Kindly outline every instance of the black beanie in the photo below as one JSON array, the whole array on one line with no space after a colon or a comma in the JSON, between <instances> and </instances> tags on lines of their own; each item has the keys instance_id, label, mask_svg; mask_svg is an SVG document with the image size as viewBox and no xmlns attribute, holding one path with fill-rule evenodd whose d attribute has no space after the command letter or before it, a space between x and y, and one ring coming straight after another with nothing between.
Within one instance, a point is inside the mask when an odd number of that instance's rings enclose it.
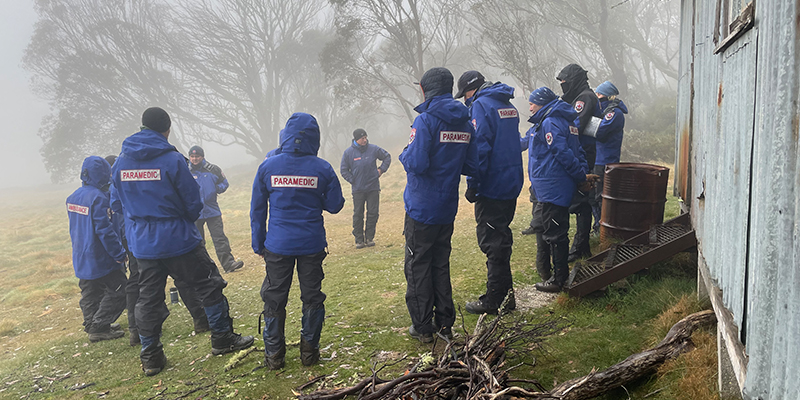
<instances>
[{"instance_id":1,"label":"black beanie","mask_svg":"<svg viewBox=\"0 0 800 400\"><path fill-rule=\"evenodd\" d=\"M439 95L448 94L452 95L453 84L454 80L452 73L447 68L441 67L434 67L425 72L419 83L424 93L426 100Z\"/></svg>"},{"instance_id":2,"label":"black beanie","mask_svg":"<svg viewBox=\"0 0 800 400\"><path fill-rule=\"evenodd\" d=\"M367 132L363 129L359 128L353 131L353 136L354 140L357 140L363 137L367 136Z\"/></svg>"},{"instance_id":3,"label":"black beanie","mask_svg":"<svg viewBox=\"0 0 800 400\"><path fill-rule=\"evenodd\" d=\"M191 147L188 154L191 156L194 155L202 157L204 157L204 150L199 146L196 145Z\"/></svg>"},{"instance_id":4,"label":"black beanie","mask_svg":"<svg viewBox=\"0 0 800 400\"><path fill-rule=\"evenodd\" d=\"M171 121L167 112L161 108L157 107L152 107L145 110L142 116L142 125L148 129L161 133L167 132L171 126Z\"/></svg>"},{"instance_id":5,"label":"black beanie","mask_svg":"<svg viewBox=\"0 0 800 400\"><path fill-rule=\"evenodd\" d=\"M118 157L114 155L110 155L103 158L113 167L114 164L117 158Z\"/></svg>"}]
</instances>

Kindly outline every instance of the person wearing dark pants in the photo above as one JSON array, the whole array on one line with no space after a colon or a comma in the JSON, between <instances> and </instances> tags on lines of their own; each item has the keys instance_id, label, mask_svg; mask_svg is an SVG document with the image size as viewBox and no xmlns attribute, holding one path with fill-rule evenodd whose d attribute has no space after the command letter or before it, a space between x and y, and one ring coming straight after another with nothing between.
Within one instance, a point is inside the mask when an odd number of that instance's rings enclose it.
<instances>
[{"instance_id":1,"label":"person wearing dark pants","mask_svg":"<svg viewBox=\"0 0 800 400\"><path fill-rule=\"evenodd\" d=\"M510 261L512 252L513 236L509 226L513 220L516 208L516 201L522 188L524 176L521 156L519 152L519 117L517 109L509 101L514 98L514 89L506 84L487 82L479 71L467 71L459 78L457 98L464 97L466 106L470 109L471 121L474 127L478 161L478 176L467 178L466 199L475 205L476 234L480 249L486 256L487 277L486 292L475 301L467 302L465 307L468 312L476 314L496 314L504 300L508 297L504 311L516 309Z\"/></svg>"},{"instance_id":2,"label":"person wearing dark pants","mask_svg":"<svg viewBox=\"0 0 800 400\"><path fill-rule=\"evenodd\" d=\"M347 148L343 154L340 167L341 176L351 184L354 205L353 224L353 234L355 238L356 248L370 247L375 245L374 238L379 214L380 192L380 184L379 179L389 168L391 161L391 155L383 149L373 144L369 143L366 131L360 128L353 131L353 141L351 146ZM382 161L381 165L376 168L376 164L378 160ZM366 226L364 220L365 204L366 206Z\"/></svg>"},{"instance_id":3,"label":"person wearing dark pants","mask_svg":"<svg viewBox=\"0 0 800 400\"><path fill-rule=\"evenodd\" d=\"M589 85L587 71L577 64L570 64L562 69L556 78L561 84L563 95L561 99L565 102L570 103L577 114L575 125L578 130L580 144L584 151L587 168L586 172L591 174L594 168L596 156L596 127L589 129L593 119L597 123L601 114L598 98ZM589 239L592 223L592 205L595 201L595 195L593 190L590 188L586 190L576 190L570 206L569 212L576 215L576 231L569 258L571 262L577 259L591 256Z\"/></svg>"},{"instance_id":4,"label":"person wearing dark pants","mask_svg":"<svg viewBox=\"0 0 800 400\"><path fill-rule=\"evenodd\" d=\"M194 222L202 239L205 240L204 233L204 225L207 225L220 264L225 272L233 272L245 266L243 261L236 261L231 252L230 244L224 230L221 212L217 197L228 189L229 184L220 167L209 162L204 157L204 150L199 146L192 146L189 151L189 167L195 180L199 184L203 207L200 217Z\"/></svg>"},{"instance_id":5,"label":"person wearing dark pants","mask_svg":"<svg viewBox=\"0 0 800 400\"><path fill-rule=\"evenodd\" d=\"M144 111L142 118L142 130L125 139L121 153L112 169L113 184L125 213L125 234L131 251L138 261L140 291L135 310L135 317L142 347L140 357L145 374L151 376L159 373L165 368L167 361L160 339L163 322L169 314L165 302L166 279L168 275L191 286L198 294L212 332L211 339L212 354L218 355L246 348L253 344L254 338L234 333L228 302L222 292L226 284L219 274L217 267L208 255L194 222L200 215L203 205L199 188L187 165L187 161L168 141L171 123L169 115L162 108L152 107Z\"/></svg>"},{"instance_id":6,"label":"person wearing dark pants","mask_svg":"<svg viewBox=\"0 0 800 400\"><path fill-rule=\"evenodd\" d=\"M585 189L591 176L586 174L586 168L583 150L578 139L578 133L574 123L577 114L568 103L561 100L547 87L540 87L532 92L529 98L530 111L533 115L529 120L533 125L522 140L528 142L529 166L529 175L538 203L536 216L541 218L541 240L537 234L537 269L544 281L534 285L537 290L548 292L560 292L567 282L569 268L567 263L569 242L567 234L569 227L569 217L568 208L575 190L580 186ZM546 261L538 259L548 254L545 248L549 248L552 263L553 272L545 271Z\"/></svg>"},{"instance_id":7,"label":"person wearing dark pants","mask_svg":"<svg viewBox=\"0 0 800 400\"><path fill-rule=\"evenodd\" d=\"M345 201L338 178L330 164L317 156L320 145L320 130L316 120L311 114L295 113L290 117L281 133L281 152L266 159L259 166L253 185L251 201L251 235L253 251L264 258L266 273L261 290L261 296L264 303L264 327L265 361L268 368L279 369L285 366L285 338L286 308L294 267L298 272L303 312L300 345L301 362L305 366L315 365L319 359L319 345L325 314L324 301L326 297L320 288L324 276L322 264L325 257L327 244L322 211L336 214L343 208Z\"/></svg>"},{"instance_id":8,"label":"person wearing dark pants","mask_svg":"<svg viewBox=\"0 0 800 400\"><path fill-rule=\"evenodd\" d=\"M414 109L420 114L413 122L409 142L399 157L407 174L407 182L403 197L407 217L403 228L406 241L404 269L407 281L406 304L411 318L410 335L424 343L432 342L434 332L452 336L452 325L455 319L449 268L449 260L454 221L458 208L460 175L478 176L477 153L473 126L470 122L469 109L453 98L453 76L447 68L437 67L425 72L419 83L425 100Z\"/></svg>"},{"instance_id":9,"label":"person wearing dark pants","mask_svg":"<svg viewBox=\"0 0 800 400\"><path fill-rule=\"evenodd\" d=\"M542 214L542 210L544 203L540 203L533 192L533 217L530 226L534 230L537 244L536 267L538 273L543 281L548 281L552 276L551 254L551 250L549 245L543 236L544 228L544 224Z\"/></svg>"},{"instance_id":10,"label":"person wearing dark pants","mask_svg":"<svg viewBox=\"0 0 800 400\"><path fill-rule=\"evenodd\" d=\"M85 159L81 168L82 185L66 199L66 203L72 249L73 266L81 291L81 298L79 302L84 318L84 328L92 342L114 339L124 336L124 332L111 329L111 325L120 316L125 307L126 277L124 271L125 253L117 230L112 222L109 190L111 170L109 163L101 157L91 156Z\"/></svg>"}]
</instances>

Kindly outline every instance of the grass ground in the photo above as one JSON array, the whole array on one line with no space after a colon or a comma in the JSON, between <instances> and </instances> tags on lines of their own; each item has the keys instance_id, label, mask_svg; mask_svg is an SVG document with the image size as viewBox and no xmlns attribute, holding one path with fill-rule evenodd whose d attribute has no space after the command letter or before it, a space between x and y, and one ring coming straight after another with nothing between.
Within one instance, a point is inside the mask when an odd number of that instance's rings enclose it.
<instances>
[{"instance_id":1,"label":"grass ground","mask_svg":"<svg viewBox=\"0 0 800 400\"><path fill-rule=\"evenodd\" d=\"M300 365L298 348L301 308L296 281L293 286L287 310L287 368L278 372L262 369L263 353L252 353L227 372L224 368L233 355L211 357L208 334L193 336L190 315L181 305L170 305L171 316L165 321L163 340L170 368L153 378L144 377L139 367L138 348L127 346L127 339L90 344L81 326L82 318L78 305L79 291L71 266L70 244L63 202L73 187L39 191L19 191L0 195L0 318L0 398L56 398L60 399L105 398L225 398L280 399L293 398L293 389L315 375L332 375L327 384L346 385L368 374L374 360L409 359L381 372L387 376L400 373L409 361L431 349L408 337L406 330L410 322L404 302L405 282L403 274L402 195L405 179L401 164L396 163L382 179L381 213L375 247L356 251L350 232L352 210L346 183L344 188L348 202L339 215L325 215L330 254L324 262L327 318L321 341L323 363L307 369ZM572 326L547 341L545 352L517 349L517 357L527 365L516 372L520 377L537 379L547 386L587 373L593 368L605 368L658 342L676 320L703 307L695 299L695 267L687 256L678 256L599 294L581 299L560 295L553 304L514 317L532 319L554 315L566 317ZM257 329L262 303L258 294L264 275L264 263L250 250L249 205L253 168L227 171L232 186L221 198L226 228L235 255L245 261L245 269L224 277L230 282L226 290L237 332L257 336L256 346L263 348ZM662 367L658 373L605 395L601 399L715 399L715 332L700 331L694 336L698 349ZM462 199L455 226L451 267L455 303L460 306L480 295L485 287L485 258L477 247L471 206ZM525 190L518 201L517 216L512 225L515 237L512 265L516 287L522 288L536 283L534 238L517 234L529 223L531 207ZM459 315L456 326L474 327L477 316ZM678 214L677 200L669 197L665 220ZM119 322L126 326L125 313Z\"/></svg>"}]
</instances>

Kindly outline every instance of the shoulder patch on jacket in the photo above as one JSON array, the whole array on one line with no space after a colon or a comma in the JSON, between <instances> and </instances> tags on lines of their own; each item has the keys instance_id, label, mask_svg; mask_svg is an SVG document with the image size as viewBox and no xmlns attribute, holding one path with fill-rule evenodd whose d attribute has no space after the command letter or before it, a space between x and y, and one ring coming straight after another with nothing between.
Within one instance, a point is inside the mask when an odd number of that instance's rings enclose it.
<instances>
[{"instance_id":1,"label":"shoulder patch on jacket","mask_svg":"<svg viewBox=\"0 0 800 400\"><path fill-rule=\"evenodd\" d=\"M440 143L454 143L467 144L470 142L471 136L470 132L448 131L440 131Z\"/></svg>"},{"instance_id":2,"label":"shoulder patch on jacket","mask_svg":"<svg viewBox=\"0 0 800 400\"><path fill-rule=\"evenodd\" d=\"M503 119L510 118L514 118L518 117L518 113L516 109L514 108L502 108L504 109L499 109L497 110L500 118Z\"/></svg>"},{"instance_id":3,"label":"shoulder patch on jacket","mask_svg":"<svg viewBox=\"0 0 800 400\"><path fill-rule=\"evenodd\" d=\"M67 206L68 212L71 212L83 215L89 215L89 207L82 206L74 204L68 203L67 202Z\"/></svg>"},{"instance_id":4,"label":"shoulder patch on jacket","mask_svg":"<svg viewBox=\"0 0 800 400\"><path fill-rule=\"evenodd\" d=\"M120 170L121 181L161 181L161 169L136 169L134 170Z\"/></svg>"},{"instance_id":5,"label":"shoulder patch on jacket","mask_svg":"<svg viewBox=\"0 0 800 400\"><path fill-rule=\"evenodd\" d=\"M409 140L408 144L410 145L414 141L416 132L416 128L412 128L411 131Z\"/></svg>"},{"instance_id":6,"label":"shoulder patch on jacket","mask_svg":"<svg viewBox=\"0 0 800 400\"><path fill-rule=\"evenodd\" d=\"M582 101L577 101L574 106L575 111L580 113L584 108L585 107L585 103Z\"/></svg>"},{"instance_id":7,"label":"shoulder patch on jacket","mask_svg":"<svg viewBox=\"0 0 800 400\"><path fill-rule=\"evenodd\" d=\"M309 188L316 189L318 186L318 177L314 176L302 176L280 175L275 175L271 176L272 188Z\"/></svg>"},{"instance_id":8,"label":"shoulder patch on jacket","mask_svg":"<svg viewBox=\"0 0 800 400\"><path fill-rule=\"evenodd\" d=\"M551 145L553 141L553 135L551 132L547 132L545 135L545 138L548 145Z\"/></svg>"},{"instance_id":9,"label":"shoulder patch on jacket","mask_svg":"<svg viewBox=\"0 0 800 400\"><path fill-rule=\"evenodd\" d=\"M605 119L609 121L614 117L615 113L616 112L610 112L605 115Z\"/></svg>"}]
</instances>

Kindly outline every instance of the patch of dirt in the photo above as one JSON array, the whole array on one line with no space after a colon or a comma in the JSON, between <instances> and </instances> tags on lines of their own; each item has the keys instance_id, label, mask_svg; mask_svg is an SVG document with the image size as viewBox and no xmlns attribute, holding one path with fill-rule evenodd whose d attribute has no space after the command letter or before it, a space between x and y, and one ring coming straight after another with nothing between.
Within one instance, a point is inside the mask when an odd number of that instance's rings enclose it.
<instances>
[{"instance_id":1,"label":"patch of dirt","mask_svg":"<svg viewBox=\"0 0 800 400\"><path fill-rule=\"evenodd\" d=\"M515 287L514 291L516 303L516 311L529 311L534 309L548 306L555 301L558 296L558 293L547 293L536 290L533 285L526 285L528 286Z\"/></svg>"}]
</instances>

